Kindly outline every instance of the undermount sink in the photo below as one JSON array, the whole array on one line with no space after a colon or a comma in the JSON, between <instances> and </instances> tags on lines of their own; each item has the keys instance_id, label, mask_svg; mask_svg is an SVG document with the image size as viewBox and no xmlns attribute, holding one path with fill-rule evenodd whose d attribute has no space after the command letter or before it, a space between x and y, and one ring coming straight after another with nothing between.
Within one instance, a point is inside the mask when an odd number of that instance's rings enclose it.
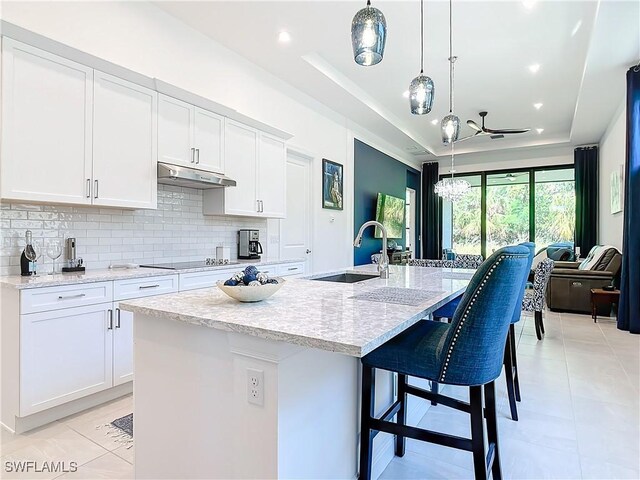
<instances>
[{"instance_id":1,"label":"undermount sink","mask_svg":"<svg viewBox=\"0 0 640 480\"><path fill-rule=\"evenodd\" d=\"M366 280L375 278L379 278L379 275L366 274L348 273L343 273L312 279L314 280L331 282L344 283L354 283Z\"/></svg>"}]
</instances>

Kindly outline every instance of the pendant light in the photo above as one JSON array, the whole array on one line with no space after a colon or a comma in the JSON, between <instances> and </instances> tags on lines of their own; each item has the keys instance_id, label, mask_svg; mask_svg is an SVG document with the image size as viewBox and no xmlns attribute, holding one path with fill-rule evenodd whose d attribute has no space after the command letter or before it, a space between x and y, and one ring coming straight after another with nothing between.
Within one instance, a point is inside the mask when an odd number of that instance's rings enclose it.
<instances>
[{"instance_id":1,"label":"pendant light","mask_svg":"<svg viewBox=\"0 0 640 480\"><path fill-rule=\"evenodd\" d=\"M369 66L378 64L383 59L386 36L386 19L380 10L371 6L370 0L367 0L366 7L357 12L353 19L351 29L351 36L354 58L356 63L363 66Z\"/></svg>"},{"instance_id":2,"label":"pendant light","mask_svg":"<svg viewBox=\"0 0 640 480\"><path fill-rule=\"evenodd\" d=\"M436 183L434 187L434 190L437 195L444 199L454 202L460 199L469 192L471 186L469 182L455 177L454 175L455 171L454 166L454 142L451 142L451 171L450 169L451 177L446 177Z\"/></svg>"},{"instance_id":3,"label":"pendant light","mask_svg":"<svg viewBox=\"0 0 640 480\"><path fill-rule=\"evenodd\" d=\"M457 141L459 137L460 127L460 118L453 113L454 97L454 64L457 59L452 53L452 0L449 0L449 61L450 65L449 72L449 91L450 95L449 102L450 109L449 114L442 119L441 126L442 140L445 145Z\"/></svg>"},{"instance_id":4,"label":"pendant light","mask_svg":"<svg viewBox=\"0 0 640 480\"><path fill-rule=\"evenodd\" d=\"M421 14L420 44L421 60L421 67L420 74L411 81L409 88L409 94L411 113L418 115L428 114L432 109L434 97L434 84L431 78L423 74L424 58L424 0L420 0Z\"/></svg>"}]
</instances>

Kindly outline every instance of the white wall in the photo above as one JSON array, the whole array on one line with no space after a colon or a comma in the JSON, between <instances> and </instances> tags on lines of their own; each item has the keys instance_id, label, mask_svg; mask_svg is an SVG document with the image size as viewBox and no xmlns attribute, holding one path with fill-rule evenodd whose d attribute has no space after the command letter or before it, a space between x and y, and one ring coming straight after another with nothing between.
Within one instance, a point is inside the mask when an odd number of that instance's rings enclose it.
<instances>
[{"instance_id":1,"label":"white wall","mask_svg":"<svg viewBox=\"0 0 640 480\"><path fill-rule=\"evenodd\" d=\"M614 116L600 142L599 159L599 243L614 246L622 252L623 212L612 214L610 207L610 177L612 172L619 169L624 165L626 156L626 102L623 101Z\"/></svg>"},{"instance_id":2,"label":"white wall","mask_svg":"<svg viewBox=\"0 0 640 480\"><path fill-rule=\"evenodd\" d=\"M290 143L314 154L314 175L312 188L317 199L313 204L314 226L313 250L315 271L326 270L352 265L353 199L353 136L357 133L358 138L400 158L408 158L394 147L333 113L324 106L205 36L188 27L151 4L142 2L3 2L2 19L150 77L155 77L222 104L294 135ZM323 156L344 165L344 211L322 210L320 200L321 164ZM274 252L278 247L277 229L270 220L268 245Z\"/></svg>"}]
</instances>

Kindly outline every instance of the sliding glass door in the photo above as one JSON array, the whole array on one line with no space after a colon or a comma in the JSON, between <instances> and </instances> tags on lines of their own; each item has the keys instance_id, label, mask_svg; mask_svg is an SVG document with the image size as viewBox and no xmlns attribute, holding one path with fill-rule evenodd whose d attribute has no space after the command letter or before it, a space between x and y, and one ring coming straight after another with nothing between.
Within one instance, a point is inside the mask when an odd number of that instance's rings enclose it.
<instances>
[{"instance_id":1,"label":"sliding glass door","mask_svg":"<svg viewBox=\"0 0 640 480\"><path fill-rule=\"evenodd\" d=\"M530 215L529 208L530 200L529 181L530 175L528 171L491 174L486 175L486 254L488 255L502 246L515 244L528 241L530 234Z\"/></svg>"},{"instance_id":2,"label":"sliding glass door","mask_svg":"<svg viewBox=\"0 0 640 480\"><path fill-rule=\"evenodd\" d=\"M454 203L443 201L443 248L449 248L458 253L481 254L486 257L502 246L529 241L535 241L537 251L554 242L573 241L575 220L575 196L574 169L572 165L557 167L546 167L485 172L457 175L471 183L472 189L465 197Z\"/></svg>"},{"instance_id":3,"label":"sliding glass door","mask_svg":"<svg viewBox=\"0 0 640 480\"><path fill-rule=\"evenodd\" d=\"M574 237L575 215L575 191L574 168L543 170L535 171L535 241L537 250L547 246L551 243L562 241L573 241Z\"/></svg>"}]
</instances>

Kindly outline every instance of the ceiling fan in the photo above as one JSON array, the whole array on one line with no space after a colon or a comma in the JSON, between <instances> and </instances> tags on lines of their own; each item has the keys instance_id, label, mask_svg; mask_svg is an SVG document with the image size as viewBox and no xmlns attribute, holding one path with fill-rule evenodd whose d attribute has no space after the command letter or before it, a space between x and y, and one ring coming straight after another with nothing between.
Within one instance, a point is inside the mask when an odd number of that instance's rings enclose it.
<instances>
[{"instance_id":1,"label":"ceiling fan","mask_svg":"<svg viewBox=\"0 0 640 480\"><path fill-rule=\"evenodd\" d=\"M473 120L467 120L467 125L476 131L474 134L458 139L458 142L481 135L490 135L492 139L497 139L504 138L504 135L513 134L522 134L530 131L530 128L516 129L492 129L485 127L485 118L489 113L485 111L479 112L479 114L482 120L482 125L480 126Z\"/></svg>"}]
</instances>

